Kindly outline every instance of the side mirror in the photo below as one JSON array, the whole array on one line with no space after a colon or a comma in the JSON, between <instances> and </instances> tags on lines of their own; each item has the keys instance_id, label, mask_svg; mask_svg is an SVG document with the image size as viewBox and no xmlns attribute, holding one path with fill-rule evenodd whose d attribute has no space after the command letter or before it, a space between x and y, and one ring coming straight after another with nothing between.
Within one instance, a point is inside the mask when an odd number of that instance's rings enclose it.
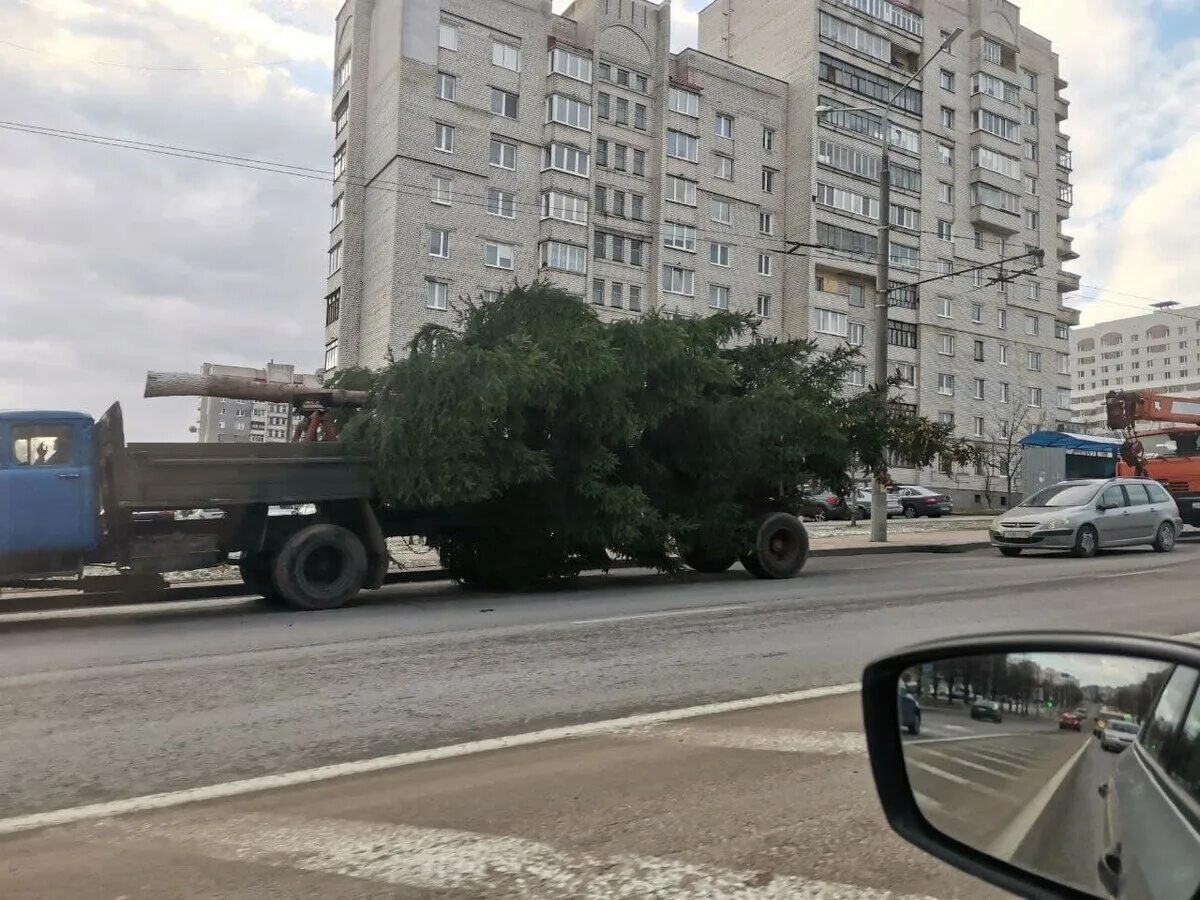
<instances>
[{"instance_id":1,"label":"side mirror","mask_svg":"<svg viewBox=\"0 0 1200 900\"><path fill-rule=\"evenodd\" d=\"M1145 821L1145 807L1124 798L1160 791L1152 780L1155 763L1140 746L1137 722L1154 722L1155 710L1166 709L1173 690L1188 699L1200 678L1200 645L1144 637L1082 633L1015 633L926 643L872 663L864 670L862 699L867 743L876 788L888 822L901 837L947 863L1022 897L1109 897L1116 877L1124 895L1155 896L1163 885L1130 883L1127 879L1155 876L1110 857L1155 858L1184 897L1200 890L1200 836L1163 842L1162 833L1176 834L1182 810L1163 806L1163 823ZM959 684L980 698L969 704L948 703L935 696L922 699L919 733L905 727L903 704L897 704L897 681ZM1104 707L1127 713L1128 729L1118 718L1098 741L1084 725Z\"/></svg>"}]
</instances>

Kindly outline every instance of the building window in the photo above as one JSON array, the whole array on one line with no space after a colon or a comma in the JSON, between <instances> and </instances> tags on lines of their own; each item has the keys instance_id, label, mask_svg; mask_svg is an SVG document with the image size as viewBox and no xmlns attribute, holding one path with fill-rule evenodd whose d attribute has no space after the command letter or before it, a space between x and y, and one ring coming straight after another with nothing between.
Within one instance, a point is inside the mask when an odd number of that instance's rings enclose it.
<instances>
[{"instance_id":1,"label":"building window","mask_svg":"<svg viewBox=\"0 0 1200 900\"><path fill-rule=\"evenodd\" d=\"M938 307L937 316L944 318L952 318L952 298L948 297L938 297Z\"/></svg>"},{"instance_id":2,"label":"building window","mask_svg":"<svg viewBox=\"0 0 1200 900\"><path fill-rule=\"evenodd\" d=\"M554 93L547 98L547 122L555 122L590 132L591 118L591 105L579 100Z\"/></svg>"},{"instance_id":3,"label":"building window","mask_svg":"<svg viewBox=\"0 0 1200 900\"><path fill-rule=\"evenodd\" d=\"M1033 106L1026 105L1024 108L1025 114L1025 124L1031 126L1037 126L1037 109Z\"/></svg>"},{"instance_id":4,"label":"building window","mask_svg":"<svg viewBox=\"0 0 1200 900\"><path fill-rule=\"evenodd\" d=\"M866 383L866 369L865 365L857 364L849 367L846 374L845 379L848 385L852 387L864 387Z\"/></svg>"},{"instance_id":5,"label":"building window","mask_svg":"<svg viewBox=\"0 0 1200 900\"><path fill-rule=\"evenodd\" d=\"M326 313L325 324L328 326L337 322L340 317L340 288L335 290L326 297Z\"/></svg>"},{"instance_id":6,"label":"building window","mask_svg":"<svg viewBox=\"0 0 1200 900\"><path fill-rule=\"evenodd\" d=\"M758 275L770 277L773 273L773 260L770 254L764 253L758 253Z\"/></svg>"},{"instance_id":7,"label":"building window","mask_svg":"<svg viewBox=\"0 0 1200 900\"><path fill-rule=\"evenodd\" d=\"M1059 374L1065 375L1069 375L1070 371L1070 362L1069 355L1065 353L1058 353L1057 356Z\"/></svg>"},{"instance_id":8,"label":"building window","mask_svg":"<svg viewBox=\"0 0 1200 900\"><path fill-rule=\"evenodd\" d=\"M953 204L954 200L954 193L953 184L948 182L939 182L939 201L948 204Z\"/></svg>"},{"instance_id":9,"label":"building window","mask_svg":"<svg viewBox=\"0 0 1200 900\"><path fill-rule=\"evenodd\" d=\"M715 198L710 198L710 216L713 221L726 225L731 224L731 202L727 199Z\"/></svg>"},{"instance_id":10,"label":"building window","mask_svg":"<svg viewBox=\"0 0 1200 900\"><path fill-rule=\"evenodd\" d=\"M890 204L889 214L890 222L893 226L913 231L920 231L920 212L916 209L895 204Z\"/></svg>"},{"instance_id":11,"label":"building window","mask_svg":"<svg viewBox=\"0 0 1200 900\"><path fill-rule=\"evenodd\" d=\"M347 83L351 75L352 69L352 59L350 54L347 54L338 67L335 78L335 90L339 89Z\"/></svg>"},{"instance_id":12,"label":"building window","mask_svg":"<svg viewBox=\"0 0 1200 900\"><path fill-rule=\"evenodd\" d=\"M1035 315L1026 315L1025 320L1025 333L1028 335L1038 335L1039 331L1039 318Z\"/></svg>"},{"instance_id":13,"label":"building window","mask_svg":"<svg viewBox=\"0 0 1200 900\"><path fill-rule=\"evenodd\" d=\"M975 324L982 324L983 318L983 309L981 304L977 303L971 303L971 321Z\"/></svg>"},{"instance_id":14,"label":"building window","mask_svg":"<svg viewBox=\"0 0 1200 900\"><path fill-rule=\"evenodd\" d=\"M342 145L335 153L333 159L333 176L335 180L345 172L346 160L346 145Z\"/></svg>"},{"instance_id":15,"label":"building window","mask_svg":"<svg viewBox=\"0 0 1200 900\"><path fill-rule=\"evenodd\" d=\"M1071 408L1071 401L1070 390L1061 388L1057 390L1057 405L1059 409L1068 410Z\"/></svg>"},{"instance_id":16,"label":"building window","mask_svg":"<svg viewBox=\"0 0 1200 900\"><path fill-rule=\"evenodd\" d=\"M514 269L514 253L512 245L491 241L485 241L485 266L509 270Z\"/></svg>"},{"instance_id":17,"label":"building window","mask_svg":"<svg viewBox=\"0 0 1200 900\"><path fill-rule=\"evenodd\" d=\"M758 218L758 228L760 234L771 235L774 233L773 222L773 213L760 210Z\"/></svg>"},{"instance_id":18,"label":"building window","mask_svg":"<svg viewBox=\"0 0 1200 900\"><path fill-rule=\"evenodd\" d=\"M999 395L1000 402L1006 404L1010 402L1010 385L1006 382L1000 382L999 387ZM1001 429L1001 433L1003 433L1003 429Z\"/></svg>"},{"instance_id":19,"label":"building window","mask_svg":"<svg viewBox=\"0 0 1200 900\"><path fill-rule=\"evenodd\" d=\"M695 136L678 131L669 129L666 136L666 156L693 162L698 162L698 140Z\"/></svg>"},{"instance_id":20,"label":"building window","mask_svg":"<svg viewBox=\"0 0 1200 900\"><path fill-rule=\"evenodd\" d=\"M489 166L512 170L516 168L516 162L517 148L516 144L496 138L491 138L489 148ZM586 174L586 163L585 172L575 174ZM547 148L548 153L551 148ZM586 162L586 153L584 157Z\"/></svg>"},{"instance_id":21,"label":"building window","mask_svg":"<svg viewBox=\"0 0 1200 900\"><path fill-rule=\"evenodd\" d=\"M617 124L624 125L628 124L628 116L629 102L626 98L617 97L614 101L614 120Z\"/></svg>"},{"instance_id":22,"label":"building window","mask_svg":"<svg viewBox=\"0 0 1200 900\"><path fill-rule=\"evenodd\" d=\"M724 286L714 285L710 285L709 307L713 308L725 310L729 309L729 288Z\"/></svg>"},{"instance_id":23,"label":"building window","mask_svg":"<svg viewBox=\"0 0 1200 900\"><path fill-rule=\"evenodd\" d=\"M635 129L646 131L647 125L647 107L643 104L635 104L634 111L634 120L633 124Z\"/></svg>"},{"instance_id":24,"label":"building window","mask_svg":"<svg viewBox=\"0 0 1200 900\"><path fill-rule=\"evenodd\" d=\"M733 117L726 114L717 114L714 121L714 134L719 137L732 139L734 121Z\"/></svg>"},{"instance_id":25,"label":"building window","mask_svg":"<svg viewBox=\"0 0 1200 900\"><path fill-rule=\"evenodd\" d=\"M491 110L494 114L513 119L518 118L518 94L506 91L493 87L491 91Z\"/></svg>"},{"instance_id":26,"label":"building window","mask_svg":"<svg viewBox=\"0 0 1200 900\"><path fill-rule=\"evenodd\" d=\"M941 69L940 74L939 83L941 88L948 91L954 91L955 81L955 76L953 72L945 69Z\"/></svg>"},{"instance_id":27,"label":"building window","mask_svg":"<svg viewBox=\"0 0 1200 900\"><path fill-rule=\"evenodd\" d=\"M450 231L443 229L434 228L430 230L428 254L431 256L445 258L450 256L449 244L450 238Z\"/></svg>"},{"instance_id":28,"label":"building window","mask_svg":"<svg viewBox=\"0 0 1200 900\"><path fill-rule=\"evenodd\" d=\"M764 126L762 130L762 148L766 151L773 151L775 136L775 129Z\"/></svg>"},{"instance_id":29,"label":"building window","mask_svg":"<svg viewBox=\"0 0 1200 900\"><path fill-rule=\"evenodd\" d=\"M1019 97L1019 90L1017 86L990 74L984 73L974 73L972 77L971 89L973 94L983 93L1010 105L1017 106Z\"/></svg>"},{"instance_id":30,"label":"building window","mask_svg":"<svg viewBox=\"0 0 1200 900\"><path fill-rule=\"evenodd\" d=\"M988 207L1016 215L1020 210L1020 196L1011 192L1002 190L984 182L976 182L971 184L971 205Z\"/></svg>"},{"instance_id":31,"label":"building window","mask_svg":"<svg viewBox=\"0 0 1200 900\"><path fill-rule=\"evenodd\" d=\"M953 226L950 221L939 219L937 222L937 235L940 240L949 242L953 242Z\"/></svg>"},{"instance_id":32,"label":"building window","mask_svg":"<svg viewBox=\"0 0 1200 900\"><path fill-rule=\"evenodd\" d=\"M324 369L328 371L336 368L338 364L338 338L333 338L326 343L324 361ZM260 430L263 427L261 423L251 423L252 430L257 425ZM238 423L239 427L244 426L244 423ZM257 440L261 440L260 436Z\"/></svg>"},{"instance_id":33,"label":"building window","mask_svg":"<svg viewBox=\"0 0 1200 900\"><path fill-rule=\"evenodd\" d=\"M1039 213L1035 210L1030 210L1026 209L1024 216L1024 223L1026 228L1032 230L1038 230L1040 225L1040 220Z\"/></svg>"},{"instance_id":34,"label":"building window","mask_svg":"<svg viewBox=\"0 0 1200 900\"><path fill-rule=\"evenodd\" d=\"M913 349L917 347L918 328L916 324L892 320L888 320L888 341L889 345Z\"/></svg>"},{"instance_id":35,"label":"building window","mask_svg":"<svg viewBox=\"0 0 1200 900\"><path fill-rule=\"evenodd\" d=\"M560 74L579 81L590 84L592 79L592 58L556 46L550 53L549 60L549 72Z\"/></svg>"},{"instance_id":36,"label":"building window","mask_svg":"<svg viewBox=\"0 0 1200 900\"><path fill-rule=\"evenodd\" d=\"M1022 76L1024 88L1033 92L1037 93L1037 75L1033 72L1027 69L1022 69Z\"/></svg>"},{"instance_id":37,"label":"building window","mask_svg":"<svg viewBox=\"0 0 1200 900\"><path fill-rule=\"evenodd\" d=\"M329 263L328 270L328 274L332 275L340 269L342 265L342 243L338 242L328 251Z\"/></svg>"},{"instance_id":38,"label":"building window","mask_svg":"<svg viewBox=\"0 0 1200 900\"><path fill-rule=\"evenodd\" d=\"M972 148L972 168L982 168L1013 179L1021 178L1020 160L1016 157L1001 153L986 147L978 146Z\"/></svg>"},{"instance_id":39,"label":"building window","mask_svg":"<svg viewBox=\"0 0 1200 900\"><path fill-rule=\"evenodd\" d=\"M431 309L444 310L448 308L448 284L444 282L429 278L426 278L426 295L427 307Z\"/></svg>"},{"instance_id":40,"label":"building window","mask_svg":"<svg viewBox=\"0 0 1200 900\"><path fill-rule=\"evenodd\" d=\"M582 197L557 191L548 191L542 194L542 217L580 224L586 224L588 209L588 201Z\"/></svg>"},{"instance_id":41,"label":"building window","mask_svg":"<svg viewBox=\"0 0 1200 900\"><path fill-rule=\"evenodd\" d=\"M624 300L624 286L622 282L611 282L610 302L610 306L614 308L623 308Z\"/></svg>"},{"instance_id":42,"label":"building window","mask_svg":"<svg viewBox=\"0 0 1200 900\"><path fill-rule=\"evenodd\" d=\"M332 218L331 228L341 224L344 218L344 211L345 201L344 194L339 194L331 206L331 220Z\"/></svg>"},{"instance_id":43,"label":"building window","mask_svg":"<svg viewBox=\"0 0 1200 900\"><path fill-rule=\"evenodd\" d=\"M349 97L347 96L340 106L335 118L335 137L339 135L345 130L348 125L349 107Z\"/></svg>"},{"instance_id":44,"label":"building window","mask_svg":"<svg viewBox=\"0 0 1200 900\"><path fill-rule=\"evenodd\" d=\"M552 143L544 149L543 167L547 169L553 169L576 175L587 177L589 173L590 155L585 151L569 145L557 143ZM597 142L597 165L603 165L600 155L602 142ZM500 166L504 168L515 167L516 145L512 145L512 158L513 166ZM505 142L497 142L493 141L493 158L495 159L495 144ZM508 159L501 150L500 158L504 161Z\"/></svg>"},{"instance_id":45,"label":"building window","mask_svg":"<svg viewBox=\"0 0 1200 900\"><path fill-rule=\"evenodd\" d=\"M889 248L889 259L892 265L912 269L920 269L920 263L919 248L892 241Z\"/></svg>"},{"instance_id":46,"label":"building window","mask_svg":"<svg viewBox=\"0 0 1200 900\"><path fill-rule=\"evenodd\" d=\"M586 272L586 247L554 241L546 241L541 244L541 263L544 268L554 269L577 274L582 274Z\"/></svg>"},{"instance_id":47,"label":"building window","mask_svg":"<svg viewBox=\"0 0 1200 900\"><path fill-rule=\"evenodd\" d=\"M1038 408L1042 407L1042 389L1038 387L1031 387L1028 389L1029 397L1028 405L1031 407Z\"/></svg>"},{"instance_id":48,"label":"building window","mask_svg":"<svg viewBox=\"0 0 1200 900\"><path fill-rule=\"evenodd\" d=\"M973 110L972 119L973 129L981 130L1013 143L1020 143L1020 123L1016 120L1005 117L986 109Z\"/></svg>"},{"instance_id":49,"label":"building window","mask_svg":"<svg viewBox=\"0 0 1200 900\"><path fill-rule=\"evenodd\" d=\"M981 55L984 61L991 63L998 66L1002 65L1003 53L1003 49L1001 44L985 36L981 36Z\"/></svg>"},{"instance_id":50,"label":"building window","mask_svg":"<svg viewBox=\"0 0 1200 900\"><path fill-rule=\"evenodd\" d=\"M671 85L669 89L668 96L668 105L671 110L693 117L699 117L700 94Z\"/></svg>"},{"instance_id":51,"label":"building window","mask_svg":"<svg viewBox=\"0 0 1200 900\"><path fill-rule=\"evenodd\" d=\"M662 266L662 292L689 296L693 296L693 285L694 271L685 268L667 265Z\"/></svg>"},{"instance_id":52,"label":"building window","mask_svg":"<svg viewBox=\"0 0 1200 900\"><path fill-rule=\"evenodd\" d=\"M732 158L724 155L716 154L714 157L714 162L713 171L714 177L724 180L731 181L734 179L734 162Z\"/></svg>"},{"instance_id":53,"label":"building window","mask_svg":"<svg viewBox=\"0 0 1200 900\"><path fill-rule=\"evenodd\" d=\"M593 303L600 306L604 306L605 283L603 279L594 278L592 281L591 299Z\"/></svg>"},{"instance_id":54,"label":"building window","mask_svg":"<svg viewBox=\"0 0 1200 900\"><path fill-rule=\"evenodd\" d=\"M850 322L847 341L851 346L862 346L865 341L865 327L862 323Z\"/></svg>"},{"instance_id":55,"label":"building window","mask_svg":"<svg viewBox=\"0 0 1200 900\"><path fill-rule=\"evenodd\" d=\"M451 177L440 175L434 175L432 179L432 189L431 202L441 205L450 205L452 201L452 191L453 181Z\"/></svg>"},{"instance_id":56,"label":"building window","mask_svg":"<svg viewBox=\"0 0 1200 900\"><path fill-rule=\"evenodd\" d=\"M947 396L954 396L954 377L952 374L938 373L938 393Z\"/></svg>"},{"instance_id":57,"label":"building window","mask_svg":"<svg viewBox=\"0 0 1200 900\"><path fill-rule=\"evenodd\" d=\"M954 110L948 107L942 106L940 109L940 123L943 128L950 129L954 128L955 119Z\"/></svg>"},{"instance_id":58,"label":"building window","mask_svg":"<svg viewBox=\"0 0 1200 900\"><path fill-rule=\"evenodd\" d=\"M874 219L878 218L878 200L863 193L819 182L816 187L816 202L820 205L836 209L866 218Z\"/></svg>"},{"instance_id":59,"label":"building window","mask_svg":"<svg viewBox=\"0 0 1200 900\"><path fill-rule=\"evenodd\" d=\"M761 175L761 185L762 191L769 194L774 192L775 179L777 172L771 168L763 167Z\"/></svg>"},{"instance_id":60,"label":"building window","mask_svg":"<svg viewBox=\"0 0 1200 900\"><path fill-rule=\"evenodd\" d=\"M979 339L973 339L973 359L977 362L982 362L985 358L985 354L984 341Z\"/></svg>"},{"instance_id":61,"label":"building window","mask_svg":"<svg viewBox=\"0 0 1200 900\"><path fill-rule=\"evenodd\" d=\"M435 134L434 145L436 150L447 153L453 153L455 144L455 127L435 122L434 127Z\"/></svg>"},{"instance_id":62,"label":"building window","mask_svg":"<svg viewBox=\"0 0 1200 900\"><path fill-rule=\"evenodd\" d=\"M833 84L855 93L883 102L891 102L900 109L919 116L922 111L922 93L919 89L903 86L899 83L829 55L822 53L819 60L818 76L820 80Z\"/></svg>"},{"instance_id":63,"label":"building window","mask_svg":"<svg viewBox=\"0 0 1200 900\"><path fill-rule=\"evenodd\" d=\"M696 229L692 226L668 221L664 223L664 246L669 248L694 252L696 239Z\"/></svg>"},{"instance_id":64,"label":"building window","mask_svg":"<svg viewBox=\"0 0 1200 900\"><path fill-rule=\"evenodd\" d=\"M1039 351L1027 350L1027 370L1031 371L1040 372L1041 370L1041 354Z\"/></svg>"},{"instance_id":65,"label":"building window","mask_svg":"<svg viewBox=\"0 0 1200 900\"><path fill-rule=\"evenodd\" d=\"M828 309L814 308L814 321L813 330L818 333L833 335L845 338L848 334L848 316L844 313Z\"/></svg>"},{"instance_id":66,"label":"building window","mask_svg":"<svg viewBox=\"0 0 1200 900\"><path fill-rule=\"evenodd\" d=\"M938 335L938 353L941 355L953 356L955 352L955 340L954 335L942 333Z\"/></svg>"},{"instance_id":67,"label":"building window","mask_svg":"<svg viewBox=\"0 0 1200 900\"><path fill-rule=\"evenodd\" d=\"M1024 178L1025 191L1030 194L1037 195L1037 180L1035 176L1026 174L1022 177Z\"/></svg>"},{"instance_id":68,"label":"building window","mask_svg":"<svg viewBox=\"0 0 1200 900\"><path fill-rule=\"evenodd\" d=\"M1029 300L1034 301L1040 301L1040 294L1041 282L1034 280L1030 280L1027 285L1027 295Z\"/></svg>"},{"instance_id":69,"label":"building window","mask_svg":"<svg viewBox=\"0 0 1200 900\"><path fill-rule=\"evenodd\" d=\"M520 72L520 48L492 39L492 64L514 71Z\"/></svg>"},{"instance_id":70,"label":"building window","mask_svg":"<svg viewBox=\"0 0 1200 900\"><path fill-rule=\"evenodd\" d=\"M607 258L607 233L598 230L594 232L593 241L593 256L597 259L603 259Z\"/></svg>"},{"instance_id":71,"label":"building window","mask_svg":"<svg viewBox=\"0 0 1200 900\"><path fill-rule=\"evenodd\" d=\"M984 436L985 419L980 416L975 416L973 419L974 430L973 432L974 436L980 438Z\"/></svg>"},{"instance_id":72,"label":"building window","mask_svg":"<svg viewBox=\"0 0 1200 900\"><path fill-rule=\"evenodd\" d=\"M938 158L941 163L947 165L953 165L953 160L954 150L953 145L939 142L938 147Z\"/></svg>"},{"instance_id":73,"label":"building window","mask_svg":"<svg viewBox=\"0 0 1200 900\"><path fill-rule=\"evenodd\" d=\"M690 206L697 206L696 193L697 183L692 181L674 176L667 176L664 196L665 200Z\"/></svg>"},{"instance_id":74,"label":"building window","mask_svg":"<svg viewBox=\"0 0 1200 900\"><path fill-rule=\"evenodd\" d=\"M759 293L756 299L756 314L762 318L769 318L771 313L771 297L769 294Z\"/></svg>"},{"instance_id":75,"label":"building window","mask_svg":"<svg viewBox=\"0 0 1200 900\"><path fill-rule=\"evenodd\" d=\"M641 311L641 294L642 288L638 285L629 285L628 309L632 311Z\"/></svg>"},{"instance_id":76,"label":"building window","mask_svg":"<svg viewBox=\"0 0 1200 900\"><path fill-rule=\"evenodd\" d=\"M730 246L727 244L712 242L710 245L710 262L715 265L725 267L730 267Z\"/></svg>"},{"instance_id":77,"label":"building window","mask_svg":"<svg viewBox=\"0 0 1200 900\"><path fill-rule=\"evenodd\" d=\"M645 151L637 148L632 148L632 174L639 176L645 176Z\"/></svg>"},{"instance_id":78,"label":"building window","mask_svg":"<svg viewBox=\"0 0 1200 900\"><path fill-rule=\"evenodd\" d=\"M504 218L515 218L515 194L510 191L506 191L496 188L488 188L487 209L488 214Z\"/></svg>"},{"instance_id":79,"label":"building window","mask_svg":"<svg viewBox=\"0 0 1200 900\"><path fill-rule=\"evenodd\" d=\"M450 101L454 101L456 97L456 77L447 73L439 72L437 78L437 95L439 99Z\"/></svg>"},{"instance_id":80,"label":"building window","mask_svg":"<svg viewBox=\"0 0 1200 900\"><path fill-rule=\"evenodd\" d=\"M986 384L984 379L980 378L974 378L974 398L977 400L985 400L985 388Z\"/></svg>"},{"instance_id":81,"label":"building window","mask_svg":"<svg viewBox=\"0 0 1200 900\"><path fill-rule=\"evenodd\" d=\"M438 41L438 46L442 49L446 49L452 51L458 51L458 27L443 21L439 24Z\"/></svg>"},{"instance_id":82,"label":"building window","mask_svg":"<svg viewBox=\"0 0 1200 900\"><path fill-rule=\"evenodd\" d=\"M1069 338L1069 326L1064 323L1055 322L1055 338L1065 340Z\"/></svg>"},{"instance_id":83,"label":"building window","mask_svg":"<svg viewBox=\"0 0 1200 900\"><path fill-rule=\"evenodd\" d=\"M1036 161L1038 157L1038 150L1037 143L1033 141L1024 141L1024 155L1027 160Z\"/></svg>"}]
</instances>

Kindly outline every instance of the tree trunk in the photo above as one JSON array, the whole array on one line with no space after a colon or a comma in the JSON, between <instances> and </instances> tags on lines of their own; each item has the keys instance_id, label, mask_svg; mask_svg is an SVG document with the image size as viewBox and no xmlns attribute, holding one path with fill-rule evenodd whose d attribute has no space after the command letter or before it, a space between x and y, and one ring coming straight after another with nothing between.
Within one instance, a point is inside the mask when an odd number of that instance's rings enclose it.
<instances>
[{"instance_id":1,"label":"tree trunk","mask_svg":"<svg viewBox=\"0 0 1200 900\"><path fill-rule=\"evenodd\" d=\"M295 383L262 381L234 376L155 372L147 372L144 397L201 396L283 403L311 401L330 407L360 407L366 404L368 396L366 391L318 388Z\"/></svg>"}]
</instances>

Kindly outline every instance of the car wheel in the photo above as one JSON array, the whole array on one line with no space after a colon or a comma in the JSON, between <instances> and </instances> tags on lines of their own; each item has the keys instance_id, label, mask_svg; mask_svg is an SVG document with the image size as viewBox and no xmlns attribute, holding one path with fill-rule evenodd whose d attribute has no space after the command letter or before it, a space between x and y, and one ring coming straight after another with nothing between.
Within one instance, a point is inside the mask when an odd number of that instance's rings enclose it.
<instances>
[{"instance_id":1,"label":"car wheel","mask_svg":"<svg viewBox=\"0 0 1200 900\"><path fill-rule=\"evenodd\" d=\"M921 716L919 711L917 711L914 716L913 721L907 726L908 734L915 736L920 734Z\"/></svg>"},{"instance_id":2,"label":"car wheel","mask_svg":"<svg viewBox=\"0 0 1200 900\"><path fill-rule=\"evenodd\" d=\"M1005 547L998 548L1001 555L1007 557L1016 557L1020 555L1023 548Z\"/></svg>"},{"instance_id":3,"label":"car wheel","mask_svg":"<svg viewBox=\"0 0 1200 900\"><path fill-rule=\"evenodd\" d=\"M1075 542L1071 552L1075 556L1081 558L1090 558L1095 556L1099 548L1098 534L1094 526L1086 523L1078 529Z\"/></svg>"},{"instance_id":4,"label":"car wheel","mask_svg":"<svg viewBox=\"0 0 1200 900\"><path fill-rule=\"evenodd\" d=\"M905 518L912 519L917 517L917 512L914 506L910 504L906 504L903 508L903 514Z\"/></svg>"},{"instance_id":5,"label":"car wheel","mask_svg":"<svg viewBox=\"0 0 1200 900\"><path fill-rule=\"evenodd\" d=\"M1164 553L1172 551L1175 545L1175 530L1174 525L1170 522L1162 522L1159 527L1152 545L1152 549L1157 552Z\"/></svg>"},{"instance_id":6,"label":"car wheel","mask_svg":"<svg viewBox=\"0 0 1200 900\"><path fill-rule=\"evenodd\" d=\"M865 520L869 519L871 514L869 509L862 506L859 506L857 510L858 514L858 518L861 520Z\"/></svg>"}]
</instances>

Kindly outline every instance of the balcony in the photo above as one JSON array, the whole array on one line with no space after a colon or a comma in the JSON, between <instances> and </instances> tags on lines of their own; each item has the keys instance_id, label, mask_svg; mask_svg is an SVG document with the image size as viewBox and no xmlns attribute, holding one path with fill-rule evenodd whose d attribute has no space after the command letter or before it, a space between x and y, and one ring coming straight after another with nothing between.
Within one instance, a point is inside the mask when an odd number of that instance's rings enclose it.
<instances>
[{"instance_id":1,"label":"balcony","mask_svg":"<svg viewBox=\"0 0 1200 900\"><path fill-rule=\"evenodd\" d=\"M1016 234L1021 228L1021 220L1020 215L980 204L971 206L970 219L973 224L987 230L998 232L1004 235Z\"/></svg>"},{"instance_id":2,"label":"balcony","mask_svg":"<svg viewBox=\"0 0 1200 900\"><path fill-rule=\"evenodd\" d=\"M1078 325L1080 320L1080 310L1072 307L1060 306L1055 310L1055 321L1061 323L1066 324L1073 327Z\"/></svg>"},{"instance_id":3,"label":"balcony","mask_svg":"<svg viewBox=\"0 0 1200 900\"><path fill-rule=\"evenodd\" d=\"M1056 122L1060 123L1066 120L1069 115L1069 101L1060 96L1056 96L1054 103L1054 110Z\"/></svg>"},{"instance_id":4,"label":"balcony","mask_svg":"<svg viewBox=\"0 0 1200 900\"><path fill-rule=\"evenodd\" d=\"M1057 284L1060 292L1065 293L1073 292L1079 290L1082 276L1059 269L1056 275Z\"/></svg>"},{"instance_id":5,"label":"balcony","mask_svg":"<svg viewBox=\"0 0 1200 900\"><path fill-rule=\"evenodd\" d=\"M1079 254L1073 250L1073 238L1059 233L1058 238L1057 256L1060 261L1064 261L1073 260L1079 258Z\"/></svg>"},{"instance_id":6,"label":"balcony","mask_svg":"<svg viewBox=\"0 0 1200 900\"><path fill-rule=\"evenodd\" d=\"M1057 185L1057 198L1059 209L1069 209L1073 202L1073 187L1070 183L1060 181Z\"/></svg>"},{"instance_id":7,"label":"balcony","mask_svg":"<svg viewBox=\"0 0 1200 900\"><path fill-rule=\"evenodd\" d=\"M1057 164L1059 169L1069 173L1072 169L1072 154L1070 150L1064 147L1057 147Z\"/></svg>"}]
</instances>

